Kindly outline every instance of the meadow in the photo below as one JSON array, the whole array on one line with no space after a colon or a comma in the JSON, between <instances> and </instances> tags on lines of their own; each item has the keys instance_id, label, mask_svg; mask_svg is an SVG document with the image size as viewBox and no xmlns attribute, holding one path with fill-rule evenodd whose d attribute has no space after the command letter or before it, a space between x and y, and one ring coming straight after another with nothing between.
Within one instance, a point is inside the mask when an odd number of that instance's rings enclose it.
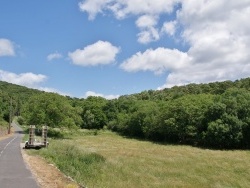
<instances>
[{"instance_id":1,"label":"meadow","mask_svg":"<svg viewBox=\"0 0 250 188\"><path fill-rule=\"evenodd\" d=\"M217 150L203 149L189 146L161 144L133 139L123 137L109 131L96 131L83 130L73 133L68 133L64 139L50 139L50 144L48 149L43 149L36 151L28 151L33 155L40 155L45 158L48 162L56 165L62 172L71 177L81 185L88 187L98 187L120 188L135 187L139 188L164 187L232 187L249 187L250 183L250 151L246 150Z\"/></svg>"}]
</instances>

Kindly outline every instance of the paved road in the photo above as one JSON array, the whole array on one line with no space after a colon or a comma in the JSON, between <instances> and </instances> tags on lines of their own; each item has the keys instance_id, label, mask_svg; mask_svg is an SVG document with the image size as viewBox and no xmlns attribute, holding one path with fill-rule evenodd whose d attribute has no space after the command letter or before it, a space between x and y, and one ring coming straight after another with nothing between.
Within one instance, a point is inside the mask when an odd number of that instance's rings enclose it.
<instances>
[{"instance_id":1,"label":"paved road","mask_svg":"<svg viewBox=\"0 0 250 188\"><path fill-rule=\"evenodd\" d=\"M15 134L11 137L4 140L0 141L0 188L37 188L39 187L27 166L25 164L22 157L21 152L20 144L22 137L23 136L22 131L17 125L13 124L12 124L15 130Z\"/></svg>"}]
</instances>

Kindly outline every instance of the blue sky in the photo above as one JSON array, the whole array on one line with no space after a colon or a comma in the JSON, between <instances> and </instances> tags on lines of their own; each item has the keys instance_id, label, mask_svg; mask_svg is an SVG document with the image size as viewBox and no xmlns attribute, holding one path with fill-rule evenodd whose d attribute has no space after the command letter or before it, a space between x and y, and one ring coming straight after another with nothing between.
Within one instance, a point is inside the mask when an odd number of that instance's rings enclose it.
<instances>
[{"instance_id":1,"label":"blue sky","mask_svg":"<svg viewBox=\"0 0 250 188\"><path fill-rule=\"evenodd\" d=\"M101 96L108 98L114 98L122 95L136 93L151 89L158 89L191 83L206 83L215 81L234 80L250 76L250 28L248 19L250 15L250 0L235 1L231 0L144 0L36 0L15 1L11 0L1 0L0 5L0 80L42 90L54 92L75 97L86 97L90 95Z\"/></svg>"}]
</instances>

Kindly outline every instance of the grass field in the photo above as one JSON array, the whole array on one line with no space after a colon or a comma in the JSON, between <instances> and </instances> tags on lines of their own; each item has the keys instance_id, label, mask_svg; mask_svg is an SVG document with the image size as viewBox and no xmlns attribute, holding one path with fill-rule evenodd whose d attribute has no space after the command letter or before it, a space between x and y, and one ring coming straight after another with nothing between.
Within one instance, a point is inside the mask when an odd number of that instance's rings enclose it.
<instances>
[{"instance_id":1,"label":"grass field","mask_svg":"<svg viewBox=\"0 0 250 188\"><path fill-rule=\"evenodd\" d=\"M37 151L31 151L31 153L41 155L54 164L67 175L71 176L75 180L82 185L89 187L106 188L121 188L134 187L138 188L167 187L239 187L249 187L250 183L250 151L226 151L202 149L188 146L162 145L150 142L128 139L107 131L93 132L85 130L66 139L50 140L50 145L48 149L44 149Z\"/></svg>"}]
</instances>

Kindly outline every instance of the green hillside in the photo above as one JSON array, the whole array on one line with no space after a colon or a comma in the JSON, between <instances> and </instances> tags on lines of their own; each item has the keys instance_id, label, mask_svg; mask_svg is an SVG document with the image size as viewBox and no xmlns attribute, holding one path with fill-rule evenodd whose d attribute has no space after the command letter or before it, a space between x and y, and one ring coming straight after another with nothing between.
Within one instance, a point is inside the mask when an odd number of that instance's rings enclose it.
<instances>
[{"instance_id":1,"label":"green hillside","mask_svg":"<svg viewBox=\"0 0 250 188\"><path fill-rule=\"evenodd\" d=\"M48 93L4 82L0 82L0 120L8 122L10 105L12 114L18 116L20 124L34 124L39 125L46 124L51 127L60 128L108 129L117 132L122 135L132 137L160 142L183 144L188 144L196 146L219 148L250 148L250 78L233 81L228 81L203 84L193 84L161 90L150 90L135 94L122 96L117 99L109 100L99 97L89 97L86 99L81 99L62 96L52 93Z\"/></svg>"}]
</instances>

